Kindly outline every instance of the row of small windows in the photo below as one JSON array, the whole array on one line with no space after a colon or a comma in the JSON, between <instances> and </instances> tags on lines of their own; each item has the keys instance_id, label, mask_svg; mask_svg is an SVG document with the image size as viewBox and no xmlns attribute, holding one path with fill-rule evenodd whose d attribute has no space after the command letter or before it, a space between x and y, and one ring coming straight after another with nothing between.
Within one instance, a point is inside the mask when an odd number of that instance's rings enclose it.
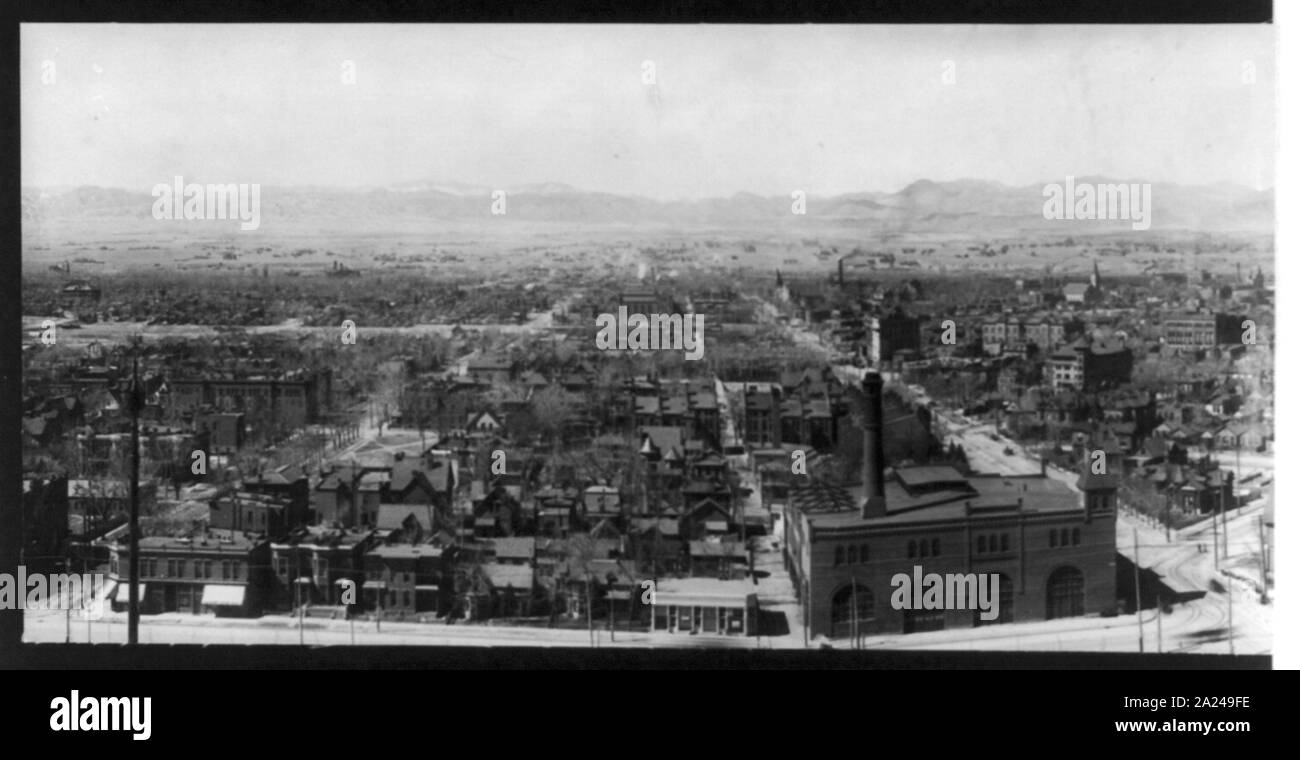
<instances>
[{"instance_id":1,"label":"row of small windows","mask_svg":"<svg viewBox=\"0 0 1300 760\"><path fill-rule=\"evenodd\" d=\"M1049 532L1049 547L1079 546L1081 542L1081 532L1079 528L1075 528L1071 530L1062 528L1062 529L1054 529Z\"/></svg>"},{"instance_id":2,"label":"row of small windows","mask_svg":"<svg viewBox=\"0 0 1300 760\"><path fill-rule=\"evenodd\" d=\"M976 537L976 554L1010 552L1010 537L1008 533L980 535ZM834 556L834 565L865 563L869 561L869 550L866 544L859 545L836 546ZM938 538L908 541L907 554L908 559L940 556L941 545ZM1081 544L1081 532L1079 528L1053 530L1049 532L1049 545L1054 548L1060 546L1076 546Z\"/></svg>"},{"instance_id":3,"label":"row of small windows","mask_svg":"<svg viewBox=\"0 0 1300 760\"><path fill-rule=\"evenodd\" d=\"M853 564L864 563L869 561L869 547L865 544L860 545L851 545L847 547L839 546L835 547L834 560L834 565Z\"/></svg>"},{"instance_id":4,"label":"row of small windows","mask_svg":"<svg viewBox=\"0 0 1300 760\"><path fill-rule=\"evenodd\" d=\"M202 579L215 578L214 560L195 560L188 562L184 560L168 559L162 565L158 559L142 558L140 562L140 577L167 578L193 577ZM221 578L225 580L239 579L242 564L236 561L220 561ZM114 561L112 569L120 576L129 576L129 564L126 558Z\"/></svg>"}]
</instances>

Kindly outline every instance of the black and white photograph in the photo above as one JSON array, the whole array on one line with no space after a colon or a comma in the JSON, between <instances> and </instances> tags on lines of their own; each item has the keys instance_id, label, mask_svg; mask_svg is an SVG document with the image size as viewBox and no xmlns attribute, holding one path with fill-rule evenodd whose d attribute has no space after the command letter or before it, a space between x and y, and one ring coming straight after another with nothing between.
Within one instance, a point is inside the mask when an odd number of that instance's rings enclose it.
<instances>
[{"instance_id":1,"label":"black and white photograph","mask_svg":"<svg viewBox=\"0 0 1300 760\"><path fill-rule=\"evenodd\" d=\"M0 604L29 652L76 651L81 668L178 653L296 651L365 661L376 652L473 651L478 658L599 657L602 666L745 655L773 665L822 654L854 667L972 657L990 667L1172 666L1270 668L1275 651L1277 536L1277 309L1278 38L1273 24L1000 24L21 23L18 72L21 194L21 311L20 484L12 484L3 530L18 548L18 564L0 575ZM49 716L51 731L82 729L97 706L73 692ZM1133 719L1180 703L1150 688L1130 697Z\"/></svg>"}]
</instances>

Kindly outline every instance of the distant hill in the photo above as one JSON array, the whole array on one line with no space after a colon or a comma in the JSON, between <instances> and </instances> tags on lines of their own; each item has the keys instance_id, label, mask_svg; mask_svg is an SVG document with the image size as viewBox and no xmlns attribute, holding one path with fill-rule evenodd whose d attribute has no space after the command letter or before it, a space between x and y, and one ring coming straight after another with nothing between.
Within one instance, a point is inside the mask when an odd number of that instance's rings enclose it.
<instances>
[{"instance_id":1,"label":"distant hill","mask_svg":"<svg viewBox=\"0 0 1300 760\"><path fill-rule=\"evenodd\" d=\"M868 192L806 198L806 216L792 214L792 198L739 193L729 197L687 201L659 201L638 196L583 191L558 182L506 187L507 213L504 218L492 217L492 187L454 182L424 182L360 189L305 187L263 187L261 193L263 222L277 218L302 222L360 217L371 223L393 220L466 221L476 220L558 222L580 225L673 224L763 228L823 223L883 232L934 232L1009 233L1025 230L1069 230L1071 235L1131 230L1129 221L1060 221L1043 219L1043 184L1017 187L981 180L934 181L919 180L894 193ZM1258 191L1235 185L1192 186L1152 183L1152 230L1272 232L1274 224L1274 191ZM73 188L24 188L22 202L27 222L85 219L149 219L153 201L151 194L120 189L85 186ZM1076 183L1119 182L1113 179L1078 177Z\"/></svg>"}]
</instances>

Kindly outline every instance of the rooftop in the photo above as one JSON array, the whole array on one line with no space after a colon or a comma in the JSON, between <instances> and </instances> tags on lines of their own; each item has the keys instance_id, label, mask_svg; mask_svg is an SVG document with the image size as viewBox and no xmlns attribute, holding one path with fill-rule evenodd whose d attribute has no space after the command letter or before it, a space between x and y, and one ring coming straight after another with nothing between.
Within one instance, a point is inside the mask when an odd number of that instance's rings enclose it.
<instances>
[{"instance_id":1,"label":"rooftop","mask_svg":"<svg viewBox=\"0 0 1300 760\"><path fill-rule=\"evenodd\" d=\"M993 475L964 478L960 482L938 481L946 487L915 494L910 493L896 479L885 483L886 516L862 519L860 507L864 497L862 486L845 487L820 481L792 486L790 496L791 505L806 515L811 525L830 529L954 520L966 517L976 518L984 514L1014 510L1029 513L1062 512L1080 509L1078 494L1056 480L1036 475L1007 477ZM921 468L941 471L948 468Z\"/></svg>"},{"instance_id":2,"label":"rooftop","mask_svg":"<svg viewBox=\"0 0 1300 760\"><path fill-rule=\"evenodd\" d=\"M443 548L427 544L417 545L389 545L379 546L367 553L367 556L372 556L384 559L404 559L437 558L442 556Z\"/></svg>"},{"instance_id":3,"label":"rooftop","mask_svg":"<svg viewBox=\"0 0 1300 760\"><path fill-rule=\"evenodd\" d=\"M660 580L656 587L656 604L725 607L743 607L756 597L756 587L750 580L721 580L710 578L678 578Z\"/></svg>"}]
</instances>

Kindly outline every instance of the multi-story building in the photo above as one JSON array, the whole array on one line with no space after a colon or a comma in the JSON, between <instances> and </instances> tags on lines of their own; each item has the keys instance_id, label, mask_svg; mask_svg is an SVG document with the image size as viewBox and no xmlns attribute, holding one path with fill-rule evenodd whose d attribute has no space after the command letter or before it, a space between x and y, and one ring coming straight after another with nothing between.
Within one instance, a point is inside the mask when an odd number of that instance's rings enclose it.
<instances>
[{"instance_id":1,"label":"multi-story building","mask_svg":"<svg viewBox=\"0 0 1300 760\"><path fill-rule=\"evenodd\" d=\"M1082 373L1083 389L1090 392L1121 387L1130 381L1133 367L1133 355L1130 349L1117 342L1096 341L1082 352Z\"/></svg>"},{"instance_id":2,"label":"multi-story building","mask_svg":"<svg viewBox=\"0 0 1300 760\"><path fill-rule=\"evenodd\" d=\"M1069 389L1093 392L1120 387L1130 381L1133 365L1132 350L1116 342L1098 341L1089 344L1081 340L1069 347L1051 354L1045 361L1045 375L1052 389L1057 392Z\"/></svg>"},{"instance_id":3,"label":"multi-story building","mask_svg":"<svg viewBox=\"0 0 1300 760\"><path fill-rule=\"evenodd\" d=\"M922 347L920 318L906 315L900 308L884 316L872 319L871 329L874 335L872 342L875 353L870 358L875 362L890 362L896 352L907 350L920 351Z\"/></svg>"},{"instance_id":4,"label":"multi-story building","mask_svg":"<svg viewBox=\"0 0 1300 760\"><path fill-rule=\"evenodd\" d=\"M1067 333L1066 325L1062 322L1040 317L1032 317L1022 322L1022 334L1025 342L1034 344L1044 351L1049 351L1065 342Z\"/></svg>"},{"instance_id":5,"label":"multi-story building","mask_svg":"<svg viewBox=\"0 0 1300 760\"><path fill-rule=\"evenodd\" d=\"M1073 350L1063 350L1052 354L1045 360L1045 374L1052 390L1058 392L1069 389L1079 390L1083 385L1083 358L1081 353Z\"/></svg>"},{"instance_id":6,"label":"multi-story building","mask_svg":"<svg viewBox=\"0 0 1300 760\"><path fill-rule=\"evenodd\" d=\"M1181 349L1209 348L1216 345L1241 343L1245 316L1220 313L1193 313L1167 316L1163 322L1163 337L1166 345Z\"/></svg>"},{"instance_id":7,"label":"multi-story building","mask_svg":"<svg viewBox=\"0 0 1300 760\"><path fill-rule=\"evenodd\" d=\"M244 446L245 415L241 413L203 411L194 416L194 425L197 431L208 434L210 448L207 453L226 454L235 453Z\"/></svg>"},{"instance_id":8,"label":"multi-story building","mask_svg":"<svg viewBox=\"0 0 1300 760\"><path fill-rule=\"evenodd\" d=\"M364 554L365 580L363 584L363 602L366 609L390 617L409 617L420 613L445 614L454 597L453 549L424 544L416 545L388 545L375 547Z\"/></svg>"},{"instance_id":9,"label":"multi-story building","mask_svg":"<svg viewBox=\"0 0 1300 760\"><path fill-rule=\"evenodd\" d=\"M285 515L286 522L283 529L292 529L308 523L311 505L310 498L310 483L306 474L295 465L284 465L273 470L260 472L245 478L241 481L243 490L254 493L272 496L287 502L288 509Z\"/></svg>"},{"instance_id":10,"label":"multi-story building","mask_svg":"<svg viewBox=\"0 0 1300 760\"><path fill-rule=\"evenodd\" d=\"M267 540L252 537L240 531L209 529L185 537L153 536L139 539L140 561L139 596L143 612L214 612L220 615L256 615L262 610L263 592L268 586L270 550ZM129 545L124 542L109 545L110 566L109 577L117 585L111 596L114 609L123 610L129 601Z\"/></svg>"},{"instance_id":11,"label":"multi-story building","mask_svg":"<svg viewBox=\"0 0 1300 760\"><path fill-rule=\"evenodd\" d=\"M619 420L630 420L634 427L657 426L680 427L687 438L700 438L715 446L720 445L722 428L719 406L714 386L711 382L694 380L670 381L642 380L630 382L625 390L626 406L630 414L619 413Z\"/></svg>"},{"instance_id":12,"label":"multi-story building","mask_svg":"<svg viewBox=\"0 0 1300 760\"><path fill-rule=\"evenodd\" d=\"M402 425L410 427L420 427L446 433L464 428L469 415L482 408L484 385L467 377L454 379L438 378L422 378L404 385L398 399L398 412Z\"/></svg>"},{"instance_id":13,"label":"multi-story building","mask_svg":"<svg viewBox=\"0 0 1300 760\"><path fill-rule=\"evenodd\" d=\"M1117 475L1080 477L1081 497L1057 481L1041 476L963 476L949 466L898 468L893 479L885 480L880 376L873 373L863 383L866 398L863 483L850 487L815 479L793 486L785 520L784 554L811 636L894 633L1096 614L1116 607L1115 528ZM1000 616L994 621L982 621L978 609L898 609L890 602L896 575L914 576L918 569L928 575L998 574Z\"/></svg>"},{"instance_id":14,"label":"multi-story building","mask_svg":"<svg viewBox=\"0 0 1300 760\"><path fill-rule=\"evenodd\" d=\"M1021 349L1032 343L1042 351L1051 351L1065 342L1069 330L1066 321L1042 315L1021 318L1016 316L1004 315L987 318L981 325L981 338L985 353L995 356L1006 351Z\"/></svg>"},{"instance_id":15,"label":"multi-story building","mask_svg":"<svg viewBox=\"0 0 1300 760\"><path fill-rule=\"evenodd\" d=\"M746 442L758 446L773 446L779 442L779 417L778 398L772 389L756 384L746 383L744 389L744 438Z\"/></svg>"},{"instance_id":16,"label":"multi-story building","mask_svg":"<svg viewBox=\"0 0 1300 760\"><path fill-rule=\"evenodd\" d=\"M169 413L180 415L200 412L206 408L213 408L225 412L245 412L252 419L276 419L291 427L320 422L323 413L331 409L332 389L332 373L325 369L314 372L299 370L276 375L245 375L226 377L172 377L167 380Z\"/></svg>"},{"instance_id":17,"label":"multi-story building","mask_svg":"<svg viewBox=\"0 0 1300 760\"><path fill-rule=\"evenodd\" d=\"M320 526L296 530L283 541L273 542L270 547L273 574L267 600L268 605L284 610L295 604L342 604L341 595L349 581L357 591L357 602L365 579L363 556L375 545L374 531L337 529Z\"/></svg>"},{"instance_id":18,"label":"multi-story building","mask_svg":"<svg viewBox=\"0 0 1300 760\"><path fill-rule=\"evenodd\" d=\"M281 536L300 521L293 519L293 509L290 500L269 494L240 490L223 493L211 501L209 509L209 524L214 528L245 532L273 537Z\"/></svg>"}]
</instances>

